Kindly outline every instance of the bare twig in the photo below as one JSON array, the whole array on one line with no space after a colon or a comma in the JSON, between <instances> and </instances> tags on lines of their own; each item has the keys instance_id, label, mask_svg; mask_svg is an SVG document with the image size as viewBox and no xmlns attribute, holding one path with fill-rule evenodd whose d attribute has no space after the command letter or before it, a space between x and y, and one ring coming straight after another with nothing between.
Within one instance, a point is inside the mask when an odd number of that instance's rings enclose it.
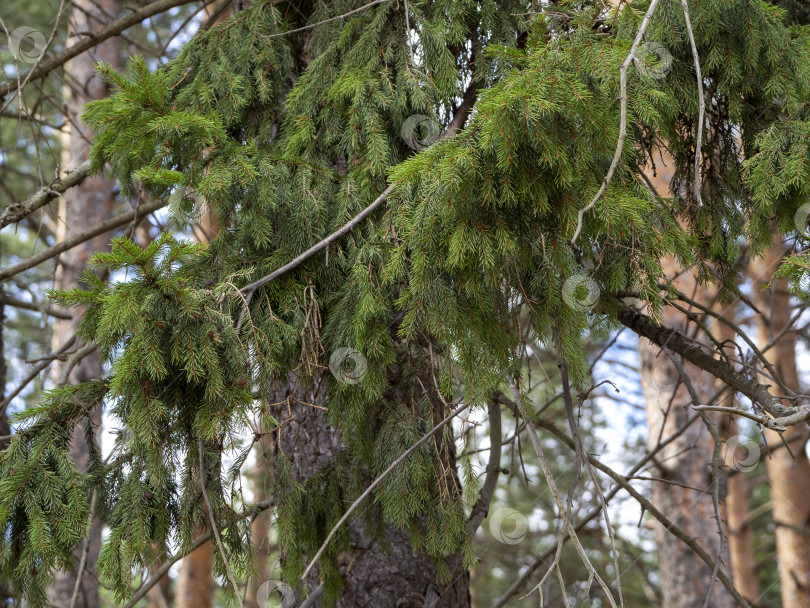
<instances>
[{"instance_id":1,"label":"bare twig","mask_svg":"<svg viewBox=\"0 0 810 608\"><path fill-rule=\"evenodd\" d=\"M284 36L314 28L320 25L342 19L356 13L361 12L375 5L390 1L391 0L375 0L370 3L337 16L332 17L321 21L298 28L274 34L262 36L264 38L272 38Z\"/></svg>"},{"instance_id":2,"label":"bare twig","mask_svg":"<svg viewBox=\"0 0 810 608\"><path fill-rule=\"evenodd\" d=\"M499 475L501 463L501 454L502 432L500 404L494 399L488 403L489 415L489 426L490 446L489 461L486 468L486 477L478 498L471 510L468 522L470 533L474 534L487 514L495 489Z\"/></svg>"},{"instance_id":3,"label":"bare twig","mask_svg":"<svg viewBox=\"0 0 810 608\"><path fill-rule=\"evenodd\" d=\"M59 310L51 306L45 304L34 302L28 302L9 295L0 293L0 299L2 299L3 303L14 307L43 313L61 319L70 320L74 317L70 314Z\"/></svg>"},{"instance_id":4,"label":"bare twig","mask_svg":"<svg viewBox=\"0 0 810 608\"><path fill-rule=\"evenodd\" d=\"M81 584L82 579L90 548L90 537L88 536L85 541L80 560L73 592L69 608L75 608ZM89 520L92 521L93 514L93 510L95 502L96 491L93 490L90 500L90 511Z\"/></svg>"},{"instance_id":5,"label":"bare twig","mask_svg":"<svg viewBox=\"0 0 810 608\"><path fill-rule=\"evenodd\" d=\"M636 37L626 58L620 67L620 129L614 156L605 178L599 189L587 206L579 210L576 229L571 241L571 246L575 245L582 230L584 215L593 208L605 191L610 183L622 157L623 148L627 133L627 107L628 103L627 86L627 70L634 59L636 51L656 9L659 0L652 0L639 28Z\"/></svg>"},{"instance_id":6,"label":"bare twig","mask_svg":"<svg viewBox=\"0 0 810 608\"><path fill-rule=\"evenodd\" d=\"M75 343L77 337L75 334L70 338L51 356L46 358L30 372L28 376L0 403L0 414L4 412L11 400L15 397L46 368L51 364L53 360L58 358L62 355Z\"/></svg>"},{"instance_id":7,"label":"bare twig","mask_svg":"<svg viewBox=\"0 0 810 608\"><path fill-rule=\"evenodd\" d=\"M25 83L41 78L83 52L93 47L152 16L181 5L190 3L194 0L158 0L139 9L122 18L112 22L99 30L87 35L82 41L66 49L61 53L43 61L37 66L16 80L8 80L0 85L0 101L4 99L8 94L16 91Z\"/></svg>"}]
</instances>

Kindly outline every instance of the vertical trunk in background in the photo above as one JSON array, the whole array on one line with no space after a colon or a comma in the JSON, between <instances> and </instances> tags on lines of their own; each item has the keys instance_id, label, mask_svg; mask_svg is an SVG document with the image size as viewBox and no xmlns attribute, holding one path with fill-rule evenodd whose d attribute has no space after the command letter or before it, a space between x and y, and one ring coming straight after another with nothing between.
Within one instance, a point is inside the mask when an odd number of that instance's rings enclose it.
<instances>
[{"instance_id":1,"label":"vertical trunk in background","mask_svg":"<svg viewBox=\"0 0 810 608\"><path fill-rule=\"evenodd\" d=\"M272 551L271 542L269 536L272 511L268 510L256 515L251 525L251 535L253 548L255 575L249 580L245 602L245 608L265 608L261 598L257 596L260 586L270 577L270 568L269 559ZM273 453L273 435L269 434L262 437L254 449L256 453L256 460L251 479L253 500L256 503L267 501L271 498L272 481L270 476ZM260 432L265 432L270 429L260 428Z\"/></svg>"},{"instance_id":2,"label":"vertical trunk in background","mask_svg":"<svg viewBox=\"0 0 810 608\"><path fill-rule=\"evenodd\" d=\"M742 596L755 606L760 595L754 543L753 527L749 518L752 486L745 470L731 470L728 477L725 515L727 524L726 531L728 538L732 577L736 587ZM728 325L718 322L713 325L717 328L717 339L723 345L726 356L737 357L736 334ZM739 435L739 428L735 416L723 417L725 424L720 427L720 436L726 441ZM731 305L719 310L720 314L732 322L736 323L735 307ZM718 380L716 384L718 389L724 385ZM727 459L733 455L726 454ZM737 455L744 458L748 456Z\"/></svg>"},{"instance_id":3,"label":"vertical trunk in background","mask_svg":"<svg viewBox=\"0 0 810 608\"><path fill-rule=\"evenodd\" d=\"M808 437L807 425L802 424L789 428L780 439L778 432L766 430L765 436L770 448L777 448L766 459L770 487L781 588L783 608L797 608L810 606L810 531L808 525L810 518L810 465L805 450ZM754 282L754 301L757 307L767 318L757 315L759 346L765 346L789 324L791 315L790 297L785 279L775 280L770 289L763 289L781 260L783 249L776 243L763 258L750 263L751 276ZM795 334L787 331L765 355L775 368L779 376L788 388L800 392L796 366ZM783 439L789 446L789 450L782 446ZM765 384L775 384L770 380L764 379ZM795 405L786 401L786 405Z\"/></svg>"},{"instance_id":4,"label":"vertical trunk in background","mask_svg":"<svg viewBox=\"0 0 810 608\"><path fill-rule=\"evenodd\" d=\"M689 536L696 539L714 559L720 558L722 564L728 565L727 549L721 554L721 543L713 504L711 466L714 443L704 424L698 421L658 453L655 460L659 469L655 476L672 483L651 481L651 500L662 512ZM692 399L675 366L666 354L646 339L641 339L639 345L642 382L649 430L648 449L655 450L658 444L670 438L694 413L690 406ZM712 582L712 572L692 550L661 526L655 525L663 601L662 608L691 608L703 606L709 592L712 596L707 605L717 608L733 608L735 603L718 581ZM702 401L707 401L716 391L714 377L684 361L683 366ZM684 273L677 279L676 286L695 300L710 305L710 293L697 285L693 273ZM669 196L672 161L657 164L658 176L648 175L659 196ZM666 306L663 313L664 325L683 330L684 314ZM680 268L674 260L666 259L661 262L666 276L676 276Z\"/></svg>"},{"instance_id":5,"label":"vertical trunk in background","mask_svg":"<svg viewBox=\"0 0 810 608\"><path fill-rule=\"evenodd\" d=\"M729 550L734 583L741 595L754 605L760 594L754 545L753 528L749 519L751 492L751 483L745 471L737 471L730 474L727 487L727 531L729 542ZM739 434L736 421L732 419L728 429L728 437L733 437Z\"/></svg>"},{"instance_id":6,"label":"vertical trunk in background","mask_svg":"<svg viewBox=\"0 0 810 608\"><path fill-rule=\"evenodd\" d=\"M117 38L113 38L80 55L65 64L65 103L67 131L63 139L62 168L67 169L80 165L88 158L90 133L81 121L85 103L106 97L109 93L107 85L94 73L95 64L101 60L113 66L118 66ZM87 179L80 185L65 192L59 202L56 230L57 241L62 241L114 215L115 200L114 183L98 175ZM68 45L75 44L119 15L121 8L121 0L73 0L70 12ZM76 287L92 251L107 249L109 236L105 234L72 248L60 256L55 275L55 288L67 289ZM101 522L94 519L89 540L90 545L87 563L76 605L85 608L99 607L98 584L92 572L100 548ZM70 607L76 576L76 572L58 572L48 594L51 604ZM69 383L78 383L101 377L103 371L95 354L91 354L74 367L68 378ZM54 320L52 344L55 350L62 346L74 333L81 317L81 311L77 310L72 320ZM82 429L76 429L71 446L72 455L79 469L85 470L88 459L88 450ZM101 423L101 407L93 415L100 429ZM54 372L58 377L60 365L55 365Z\"/></svg>"}]
</instances>

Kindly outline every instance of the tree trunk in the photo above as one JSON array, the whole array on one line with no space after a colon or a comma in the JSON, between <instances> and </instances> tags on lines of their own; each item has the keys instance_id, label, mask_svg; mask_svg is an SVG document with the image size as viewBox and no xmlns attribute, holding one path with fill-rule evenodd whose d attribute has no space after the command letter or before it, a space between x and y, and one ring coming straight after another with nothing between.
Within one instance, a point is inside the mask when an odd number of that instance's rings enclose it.
<instances>
[{"instance_id":1,"label":"tree trunk","mask_svg":"<svg viewBox=\"0 0 810 608\"><path fill-rule=\"evenodd\" d=\"M695 538L715 560L728 565L727 546L723 550L716 519L712 491L712 462L714 442L708 430L701 421L697 421L659 452L655 459L661 481L651 481L651 500L662 512L689 536ZM694 413L690 394L675 365L666 353L646 339L640 339L639 348L643 391L645 398L649 432L648 449L652 451L675 434ZM655 526L663 602L661 608L692 608L703 605L711 592L708 606L719 608L733 608L735 603L702 560L687 546L656 522ZM716 391L714 377L685 361L682 366L703 403L707 402ZM710 293L696 284L694 273L679 275L676 287L698 301L711 306ZM647 174L660 196L668 196L673 162L669 159L657 165L657 175ZM664 325L683 330L684 314L669 306L663 312ZM676 276L680 270L676 260L666 259L661 262L666 276Z\"/></svg>"},{"instance_id":2,"label":"tree trunk","mask_svg":"<svg viewBox=\"0 0 810 608\"><path fill-rule=\"evenodd\" d=\"M81 122L85 103L108 96L108 87L94 72L95 64L101 60L113 66L118 65L117 39L113 38L80 55L65 64L67 132L63 139L62 168L66 169L81 165L88 157L91 134ZM80 185L65 192L59 201L56 228L56 241L62 241L113 215L115 204L114 183L99 176L86 178ZM120 0L74 0L70 11L68 45L84 38L88 32L97 30L119 15L121 9ZM69 250L60 256L55 275L55 288L68 289L77 287L80 274L84 271L90 254L98 250L107 250L108 235L101 235ZM101 544L101 521L94 519L89 538L89 550L86 570L83 574L76 607L97 608L99 604L98 584L92 572ZM70 606L76 579L76 572L59 571L48 591L49 602L66 607ZM74 367L67 379L71 383L78 383L102 377L103 372L96 355L91 353ZM56 351L74 334L81 317L81 310L73 310L73 320L54 320L52 344ZM83 429L76 428L71 446L71 454L79 470L85 470L88 462L88 450ZM94 414L94 423L101 428L101 407ZM52 369L56 379L61 372L59 364Z\"/></svg>"},{"instance_id":3,"label":"tree trunk","mask_svg":"<svg viewBox=\"0 0 810 608\"><path fill-rule=\"evenodd\" d=\"M808 437L807 425L801 424L788 429L780 438L777 432L766 430L765 435L769 447L774 450L766 460L771 493L783 608L810 607L810 530L807 523L810 518L810 465L805 450ZM757 315L759 346L764 347L789 324L792 310L786 279L775 280L771 288L763 289L782 259L783 250L775 244L762 259L754 261L750 266L754 287L754 303L769 319ZM795 336L794 332L786 332L765 355L773 365L784 384L795 391L799 389L796 365ZM789 450L782 446L783 441L789 445ZM765 383L774 384L772 380L765 379ZM795 405L786 401L785 405Z\"/></svg>"},{"instance_id":4,"label":"tree trunk","mask_svg":"<svg viewBox=\"0 0 810 608\"><path fill-rule=\"evenodd\" d=\"M741 595L750 603L755 605L760 596L754 541L754 531L749 517L752 486L746 469L755 466L755 452L736 455L745 459L745 466L732 469L728 474L725 518L727 523L726 531L728 539L732 578ZM735 447L741 440L737 420L734 416L723 416L721 420L720 435L726 443L726 458L733 458L736 454L728 454L730 440ZM723 346L726 357L737 357L736 332L724 323L715 321L716 337ZM735 307L731 304L718 312L732 322L737 323ZM723 386L722 381L717 380L716 385L718 389ZM744 443L743 449L750 444Z\"/></svg>"},{"instance_id":5,"label":"tree trunk","mask_svg":"<svg viewBox=\"0 0 810 608\"><path fill-rule=\"evenodd\" d=\"M437 583L431 559L412 550L407 532L390 526L385 527L389 551L385 550L378 541L368 536L363 521L357 520L350 527L351 549L339 555L339 563L344 580L344 587L335 608L385 607L396 608L470 608L469 572L461 566L460 555L452 556L447 561L455 580L448 584ZM284 414L279 420L289 418L289 422L282 427L280 447L291 460L298 481L302 482L329 463L341 448L340 433L329 426L321 409L306 404L320 404L325 401L317 386L312 390L297 389L291 384L276 387L271 399L273 403L281 403ZM309 589L318 586L314 576Z\"/></svg>"},{"instance_id":6,"label":"tree trunk","mask_svg":"<svg viewBox=\"0 0 810 608\"><path fill-rule=\"evenodd\" d=\"M754 543L753 528L748 518L750 509L751 485L745 471L734 471L729 477L727 489L727 530L729 542L729 550L734 583L741 595L751 603L755 603L760 596ZM738 433L736 421L732 421L729 426L728 437L735 437Z\"/></svg>"}]
</instances>

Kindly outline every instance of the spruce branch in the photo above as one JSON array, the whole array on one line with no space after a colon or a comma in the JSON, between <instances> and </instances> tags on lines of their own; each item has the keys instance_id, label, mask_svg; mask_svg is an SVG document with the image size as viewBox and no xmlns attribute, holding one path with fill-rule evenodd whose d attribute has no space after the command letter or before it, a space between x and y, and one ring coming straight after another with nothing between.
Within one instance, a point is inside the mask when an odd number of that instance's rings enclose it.
<instances>
[{"instance_id":1,"label":"spruce branch","mask_svg":"<svg viewBox=\"0 0 810 608\"><path fill-rule=\"evenodd\" d=\"M243 318L255 290L298 266L314 254L326 248L333 242L350 232L376 209L385 202L397 184L390 185L369 205L339 229L308 249L288 263L259 279L243 287L240 291L246 295L246 305L236 326L241 329ZM477 85L472 82L463 95L462 102L456 111L448 126L438 139L440 141L455 134L461 130L475 103L477 96ZM3 276L0 272L0 280Z\"/></svg>"},{"instance_id":2,"label":"spruce branch","mask_svg":"<svg viewBox=\"0 0 810 608\"><path fill-rule=\"evenodd\" d=\"M241 608L245 608L232 570L228 559L216 524L214 512L207 492L204 479L206 470L204 462L204 452L203 439L198 442L200 471L199 472L201 489L206 506L212 530L226 570L228 578L234 590L235 595Z\"/></svg>"},{"instance_id":3,"label":"spruce branch","mask_svg":"<svg viewBox=\"0 0 810 608\"><path fill-rule=\"evenodd\" d=\"M575 246L582 229L584 215L592 209L604 193L611 182L622 156L623 148L627 133L627 107L628 103L627 84L627 70L634 59L636 51L656 9L659 0L652 0L625 61L620 65L620 129L614 156L605 178L599 189L587 206L579 210L576 229L571 241L571 247Z\"/></svg>"},{"instance_id":4,"label":"spruce branch","mask_svg":"<svg viewBox=\"0 0 810 608\"><path fill-rule=\"evenodd\" d=\"M701 153L705 111L705 102L703 84L703 79L701 70L700 59L696 44L689 14L689 9L687 0L681 0L687 30L689 37L696 73L697 84L699 99L699 113L697 135L695 147L694 176L694 184L695 196L698 202L698 206L702 206L701 179Z\"/></svg>"}]
</instances>

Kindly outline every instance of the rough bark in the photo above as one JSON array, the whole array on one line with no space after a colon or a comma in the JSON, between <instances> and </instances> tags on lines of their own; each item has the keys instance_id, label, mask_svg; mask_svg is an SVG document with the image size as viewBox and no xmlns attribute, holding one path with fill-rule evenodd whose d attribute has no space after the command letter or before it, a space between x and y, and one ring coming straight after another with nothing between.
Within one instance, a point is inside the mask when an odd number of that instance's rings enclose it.
<instances>
[{"instance_id":1,"label":"rough bark","mask_svg":"<svg viewBox=\"0 0 810 608\"><path fill-rule=\"evenodd\" d=\"M403 608L470 608L469 573L461 565L460 556L451 556L448 562L456 578L449 584L437 583L431 559L412 550L406 531L386 526L386 536L390 551L385 551L380 542L368 536L363 521L357 521L350 526L350 549L340 555L339 562L344 580L344 586L336 608L380 607ZM328 464L342 447L339 432L329 426L323 410L300 403L321 404L325 401L317 387L309 390L297 388L291 383L276 387L271 399L275 403L282 403L284 412L279 420L291 417L289 422L282 427L280 447L292 462L295 475L300 482ZM318 584L314 576L309 588L313 588ZM448 454L452 446L445 446L444 453Z\"/></svg>"},{"instance_id":2,"label":"rough bark","mask_svg":"<svg viewBox=\"0 0 810 608\"><path fill-rule=\"evenodd\" d=\"M109 39L91 51L77 56L65 65L66 116L69 127L63 141L62 167L74 167L86 162L89 152L89 141L92 136L80 119L87 102L106 97L109 93L107 85L94 73L95 64L102 60L114 66L118 65L117 39ZM62 241L114 215L115 198L114 183L100 176L85 178L78 186L65 191L59 201L56 228L57 241ZM70 40L75 42L91 31L96 31L119 14L121 9L120 0L75 0L72 4L69 22ZM108 235L101 235L67 251L60 256L55 275L55 287L61 289L76 287L90 255L94 251L107 249ZM100 605L97 581L92 571L100 549L102 523L94 518L89 538L89 553L76 604L80 608L96 608ZM61 606L70 606L76 579L76 572L59 571L48 591L49 602ZM68 377L68 383L78 383L101 377L103 372L96 355L92 353L75 366ZM72 320L56 320L53 327L53 346L56 350L72 336L78 325L81 314L75 314ZM80 470L84 470L88 462L88 449L82 428L76 428L71 446L72 457ZM101 407L94 414L94 421L99 429L101 425ZM56 364L54 371L58 378L61 366ZM77 563L81 548L77 548Z\"/></svg>"},{"instance_id":3,"label":"rough bark","mask_svg":"<svg viewBox=\"0 0 810 608\"><path fill-rule=\"evenodd\" d=\"M712 492L712 461L714 442L705 424L693 424L686 431L660 451L655 461L658 469L656 476L663 480L651 482L651 500L660 510L689 536L694 538L714 558L728 564L727 546L723 548L716 521ZM648 449L655 450L660 442L667 440L692 414L692 398L675 365L666 353L647 339L641 338L639 344L642 384L649 428ZM713 579L711 570L684 544L657 523L655 527L661 579L662 608L691 608L703 605L710 593L709 606L720 608L733 608L735 603L719 582ZM707 403L715 391L715 378L684 360L683 367L703 403ZM693 273L680 274L677 284L679 290L710 306L710 293L697 285ZM668 196L673 162L659 163L657 175L648 174L659 195ZM683 314L670 306L664 310L664 325L685 330ZM665 259L662 263L666 276L675 276L680 269L673 259Z\"/></svg>"},{"instance_id":4,"label":"rough bark","mask_svg":"<svg viewBox=\"0 0 810 608\"><path fill-rule=\"evenodd\" d=\"M766 463L771 491L776 542L783 608L810 607L810 530L807 525L810 518L810 466L805 449L808 437L807 424L801 424L790 428L780 438L778 433L766 429L765 436L769 447L780 446L783 440L788 442L790 450L783 448L775 450L768 456ZM763 289L778 265L784 250L776 244L763 258L752 262L750 268L754 286L754 304L769 318L757 317L759 343L762 348L789 323L792 309L786 279L775 280L770 288ZM795 391L800 389L796 367L795 332L786 332L765 355L773 365L785 385ZM786 400L785 405L795 405Z\"/></svg>"}]
</instances>

